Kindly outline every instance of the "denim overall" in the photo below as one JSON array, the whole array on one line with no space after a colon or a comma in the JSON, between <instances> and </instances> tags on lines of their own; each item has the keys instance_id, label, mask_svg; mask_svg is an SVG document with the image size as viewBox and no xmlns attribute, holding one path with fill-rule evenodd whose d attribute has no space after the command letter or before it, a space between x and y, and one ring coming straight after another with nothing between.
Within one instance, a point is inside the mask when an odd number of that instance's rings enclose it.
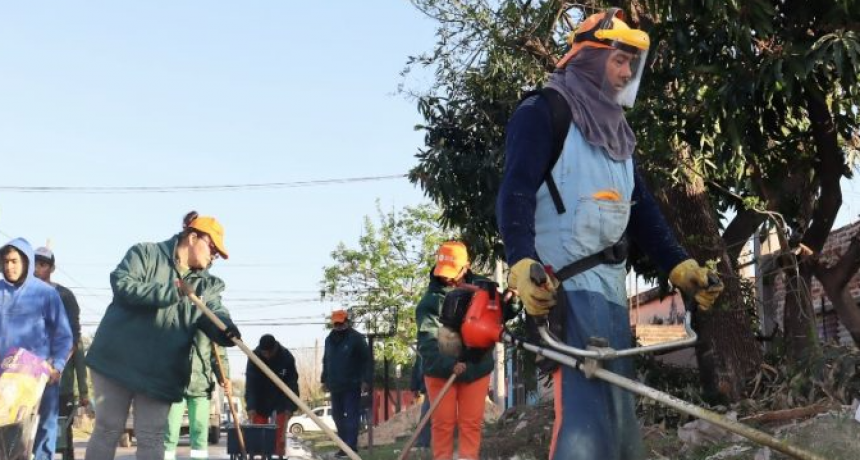
<instances>
[{"instance_id":1,"label":"denim overall","mask_svg":"<svg viewBox=\"0 0 860 460\"><path fill-rule=\"evenodd\" d=\"M633 160L614 161L603 150L587 143L576 125L572 124L559 159L552 172L567 212L558 214L545 184L538 190L535 224L537 253L542 261L557 270L569 264L613 245L621 238L629 219L634 180ZM587 379L581 371L561 365L561 371L555 375L556 413L551 460L637 460L644 457L633 395L600 380ZM577 348L585 348L590 337L607 338L611 347L618 349L630 348L632 342L625 288L625 267L622 263L614 265L603 264L567 279L559 289L560 305L567 308L566 343ZM613 372L633 378L633 364L630 358L605 361L604 367Z\"/></svg>"}]
</instances>

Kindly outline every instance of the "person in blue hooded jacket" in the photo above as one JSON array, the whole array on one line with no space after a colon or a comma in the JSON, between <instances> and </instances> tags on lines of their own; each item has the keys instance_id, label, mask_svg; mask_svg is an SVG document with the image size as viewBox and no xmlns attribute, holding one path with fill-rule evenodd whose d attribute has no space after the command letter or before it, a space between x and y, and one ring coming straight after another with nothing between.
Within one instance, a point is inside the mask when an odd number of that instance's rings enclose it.
<instances>
[{"instance_id":1,"label":"person in blue hooded jacket","mask_svg":"<svg viewBox=\"0 0 860 460\"><path fill-rule=\"evenodd\" d=\"M4 357L11 348L23 348L45 360L50 367L50 378L43 394L39 410L39 422L33 448L35 460L48 460L53 459L56 442L57 421L59 410L59 381L73 346L72 331L62 301L56 289L34 276L34 252L31 245L24 238L17 238L0 248L0 258L3 264L3 279L0 283L0 357Z\"/></svg>"}]
</instances>

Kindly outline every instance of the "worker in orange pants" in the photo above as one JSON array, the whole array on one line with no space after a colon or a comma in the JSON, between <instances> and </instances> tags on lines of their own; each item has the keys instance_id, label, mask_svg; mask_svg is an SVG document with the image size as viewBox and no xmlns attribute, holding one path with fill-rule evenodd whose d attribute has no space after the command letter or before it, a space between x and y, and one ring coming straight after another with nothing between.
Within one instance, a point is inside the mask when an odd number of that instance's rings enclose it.
<instances>
[{"instance_id":1,"label":"worker in orange pants","mask_svg":"<svg viewBox=\"0 0 860 460\"><path fill-rule=\"evenodd\" d=\"M434 460L447 460L453 458L454 442L454 430L456 425L459 431L458 458L463 459L478 460L482 433L482 424L486 398L489 389L490 375L485 375L476 380L469 382L455 382L450 389L443 397L432 416L432 427L431 440L433 448ZM428 394L432 401L436 401L447 379L432 377L425 377ZM464 371L466 364L461 362L455 365L455 374L459 365Z\"/></svg>"}]
</instances>

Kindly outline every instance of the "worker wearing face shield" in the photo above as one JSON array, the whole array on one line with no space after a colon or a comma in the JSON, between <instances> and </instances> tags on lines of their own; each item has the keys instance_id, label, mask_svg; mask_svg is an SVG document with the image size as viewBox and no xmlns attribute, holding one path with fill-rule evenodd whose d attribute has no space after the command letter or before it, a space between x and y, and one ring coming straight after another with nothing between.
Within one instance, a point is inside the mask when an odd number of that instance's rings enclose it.
<instances>
[{"instance_id":1,"label":"worker wearing face shield","mask_svg":"<svg viewBox=\"0 0 860 460\"><path fill-rule=\"evenodd\" d=\"M507 284L518 292L530 317L554 317L561 339L569 346L586 349L592 337L604 338L610 348L625 349L633 343L626 300L625 267L628 240L636 244L668 275L671 282L707 309L713 304L722 287L712 272L691 259L678 243L636 168L636 138L625 117L624 108L634 105L650 43L647 33L629 27L619 9L615 8L587 17L569 38L570 49L558 63L543 91L522 101L507 125L505 170L497 202L497 217L511 271ZM555 423L550 454L551 460L628 460L645 458L632 394L602 381L589 379L577 369L563 366L552 371L555 395ZM605 361L605 369L629 377L635 377L630 358ZM538 285L531 275L534 266L554 268L548 282ZM559 103L570 121L560 137L556 125Z\"/></svg>"}]
</instances>

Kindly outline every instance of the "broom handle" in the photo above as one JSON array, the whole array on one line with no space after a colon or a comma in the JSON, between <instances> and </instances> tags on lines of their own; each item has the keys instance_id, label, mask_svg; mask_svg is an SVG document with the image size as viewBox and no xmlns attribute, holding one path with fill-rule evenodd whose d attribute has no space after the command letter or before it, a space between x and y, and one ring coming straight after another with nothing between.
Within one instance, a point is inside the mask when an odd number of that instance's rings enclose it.
<instances>
[{"instance_id":1,"label":"broom handle","mask_svg":"<svg viewBox=\"0 0 860 460\"><path fill-rule=\"evenodd\" d=\"M232 385L227 385L225 388L225 392L227 397L229 409L231 413L236 431L240 449L243 459L247 457L247 454L243 434L232 398ZM227 377L218 352L217 345L213 342L211 342L212 348L212 353L215 355L216 363L223 380Z\"/></svg>"},{"instance_id":2,"label":"broom handle","mask_svg":"<svg viewBox=\"0 0 860 460\"><path fill-rule=\"evenodd\" d=\"M452 373L441 390L436 399L432 401L431 405L424 417L422 418L417 426L415 431L403 448L398 460L406 460L412 447L416 441L419 435L425 426L429 421L432 415L446 394L450 389L456 379L457 375Z\"/></svg>"}]
</instances>

